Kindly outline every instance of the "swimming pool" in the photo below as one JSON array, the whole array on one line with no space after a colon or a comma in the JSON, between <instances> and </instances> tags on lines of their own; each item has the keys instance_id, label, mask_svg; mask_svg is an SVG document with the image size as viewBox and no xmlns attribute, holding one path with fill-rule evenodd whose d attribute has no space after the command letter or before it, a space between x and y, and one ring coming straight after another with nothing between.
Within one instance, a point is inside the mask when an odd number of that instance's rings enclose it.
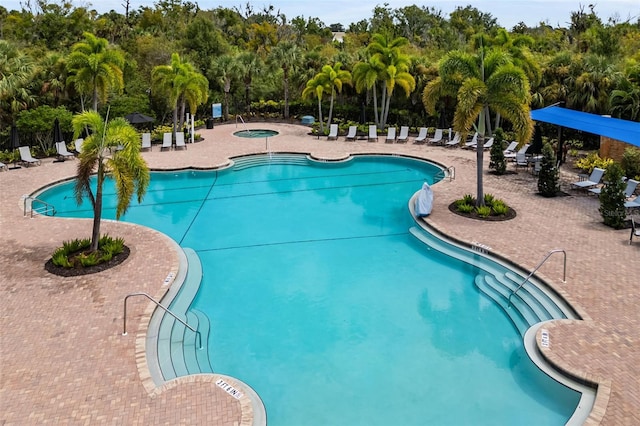
<instances>
[{"instance_id":1,"label":"swimming pool","mask_svg":"<svg viewBox=\"0 0 640 426\"><path fill-rule=\"evenodd\" d=\"M425 180L433 184L439 169L433 165L404 158L362 156L343 163L317 163L300 156L276 156L238 158L234 167L224 171L153 173L152 184L142 205L134 204L124 220L145 224L168 234L180 244L194 249L204 265L202 288L188 310L209 322L208 351L211 370L239 378L256 390L265 403L270 424L552 424L564 424L578 404L579 394L555 382L533 365L524 351L521 334L499 306L478 289L476 278L502 266L485 264L482 257L444 246L428 237L415 238L410 230L416 225L407 210L407 201ZM70 184L55 186L37 197L55 205L60 216L89 217L88 207L75 207ZM105 202L105 217L113 217L114 201Z\"/></svg>"}]
</instances>

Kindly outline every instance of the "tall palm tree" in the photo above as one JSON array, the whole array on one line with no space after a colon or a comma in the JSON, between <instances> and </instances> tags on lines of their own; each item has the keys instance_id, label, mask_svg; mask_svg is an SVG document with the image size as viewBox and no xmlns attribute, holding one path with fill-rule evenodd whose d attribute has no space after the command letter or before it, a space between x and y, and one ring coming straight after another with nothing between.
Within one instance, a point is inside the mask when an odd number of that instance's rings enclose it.
<instances>
[{"instance_id":1,"label":"tall palm tree","mask_svg":"<svg viewBox=\"0 0 640 426\"><path fill-rule=\"evenodd\" d=\"M329 127L331 122L334 99L336 92L341 93L344 84L351 84L352 77L350 72L342 69L342 64L338 61L334 66L328 65L323 66L322 70L313 79L308 82L307 86L303 92L303 97L308 97L310 93L315 92L318 98L320 114L321 129L323 132L321 113L321 103L322 95L326 92L330 93L330 107L327 122L327 127Z\"/></svg>"},{"instance_id":2,"label":"tall palm tree","mask_svg":"<svg viewBox=\"0 0 640 426\"><path fill-rule=\"evenodd\" d=\"M379 59L375 58L369 58L369 61L359 62L354 66L353 73L353 77L357 93L361 93L363 90L372 91L372 95L374 106L374 112L375 122L378 127L380 127L378 119L378 108L377 91L376 89L379 75L381 75L385 65L381 63Z\"/></svg>"},{"instance_id":3,"label":"tall palm tree","mask_svg":"<svg viewBox=\"0 0 640 426\"><path fill-rule=\"evenodd\" d=\"M85 40L72 45L72 51L67 60L67 69L71 75L68 79L75 86L77 91L82 95L90 94L92 98L92 110L97 111L99 99L103 102L107 100L109 91L114 90L120 91L124 86L123 76L124 56L120 51L110 48L107 40L86 32L84 36Z\"/></svg>"},{"instance_id":4,"label":"tall palm tree","mask_svg":"<svg viewBox=\"0 0 640 426\"><path fill-rule=\"evenodd\" d=\"M238 56L238 59L241 78L245 86L245 109L247 113L250 113L251 98L250 93L253 77L262 70L262 62L260 58L256 53L249 51L245 51Z\"/></svg>"},{"instance_id":5,"label":"tall palm tree","mask_svg":"<svg viewBox=\"0 0 640 426\"><path fill-rule=\"evenodd\" d=\"M284 109L284 118L289 119L289 85L290 75L300 64L302 52L298 45L290 41L283 41L271 49L269 56L269 62L272 64L276 64L282 69L283 73Z\"/></svg>"},{"instance_id":6,"label":"tall palm tree","mask_svg":"<svg viewBox=\"0 0 640 426\"><path fill-rule=\"evenodd\" d=\"M182 128L186 106L188 104L192 114L195 114L198 105L205 102L208 96L208 80L201 74L195 71L194 67L190 63L182 61L180 57L177 53L173 53L171 59L171 65L160 65L153 68L152 75L152 90L156 93L164 96L167 101L167 105L172 109L173 115L173 136L174 138L178 128Z\"/></svg>"},{"instance_id":7,"label":"tall palm tree","mask_svg":"<svg viewBox=\"0 0 640 426\"><path fill-rule=\"evenodd\" d=\"M415 88L415 78L408 72L411 65L410 57L402 52L402 48L408 44L408 40L403 37L392 38L387 34L373 34L371 43L367 47L367 52L370 56L369 65L355 65L362 68L358 70L358 78L365 78L365 85L371 88L371 72L376 72L376 84L381 83L380 105L381 109L376 117L376 123L380 129L385 127L390 105L390 101L396 86L403 88L407 97Z\"/></svg>"},{"instance_id":8,"label":"tall palm tree","mask_svg":"<svg viewBox=\"0 0 640 426\"><path fill-rule=\"evenodd\" d=\"M320 131L324 134L324 126L322 112L322 99L325 93L329 92L331 89L322 74L318 74L307 82L306 86L303 91L302 94L303 99L306 99L314 95L317 99L318 103L318 108L320 127Z\"/></svg>"},{"instance_id":9,"label":"tall palm tree","mask_svg":"<svg viewBox=\"0 0 640 426\"><path fill-rule=\"evenodd\" d=\"M229 114L229 95L232 82L238 70L238 64L236 60L236 56L234 54L228 53L213 59L212 58L209 77L216 81L221 85L224 95L224 121L228 120Z\"/></svg>"},{"instance_id":10,"label":"tall palm tree","mask_svg":"<svg viewBox=\"0 0 640 426\"><path fill-rule=\"evenodd\" d=\"M87 128L91 134L85 139L82 152L79 157L75 187L75 193L77 204L81 203L84 197L88 197L93 208L94 215L90 249L94 251L98 249L102 211L103 187L105 179L108 174L114 179L117 193L116 219L119 219L128 209L132 196L136 194L139 203L142 199L148 186L150 177L148 168L140 153L139 134L124 118L117 118L111 121L105 120L96 112L88 111L76 115L72 121L75 139ZM96 187L92 188L92 176L96 173ZM115 149L119 145L123 149Z\"/></svg>"},{"instance_id":11,"label":"tall palm tree","mask_svg":"<svg viewBox=\"0 0 640 426\"><path fill-rule=\"evenodd\" d=\"M603 56L593 55L589 55L584 58L582 73L572 80L572 89L569 93L568 100L568 106L587 112L600 114L604 114L608 112L609 100L609 94L614 85L614 79L616 72L615 65L611 63L610 59Z\"/></svg>"},{"instance_id":12,"label":"tall palm tree","mask_svg":"<svg viewBox=\"0 0 640 426\"><path fill-rule=\"evenodd\" d=\"M617 85L616 89L611 92L610 97L611 113L616 117L627 119L633 121L640 121L640 64L636 63L631 63L625 70Z\"/></svg>"},{"instance_id":13,"label":"tall palm tree","mask_svg":"<svg viewBox=\"0 0 640 426\"><path fill-rule=\"evenodd\" d=\"M458 101L454 116L454 129L467 134L475 124L479 135L478 146L484 144L484 136L490 110L500 113L503 117L511 122L518 139L521 143L530 139L533 129L529 106L530 97L528 80L523 70L510 62L508 55L501 51L489 50L486 54L483 48L475 55L455 51L448 53L439 64L439 76L425 87L423 94L423 102L428 113L434 114L437 101L440 97L455 94ZM477 206L484 205L483 180L483 149L477 149Z\"/></svg>"}]
</instances>

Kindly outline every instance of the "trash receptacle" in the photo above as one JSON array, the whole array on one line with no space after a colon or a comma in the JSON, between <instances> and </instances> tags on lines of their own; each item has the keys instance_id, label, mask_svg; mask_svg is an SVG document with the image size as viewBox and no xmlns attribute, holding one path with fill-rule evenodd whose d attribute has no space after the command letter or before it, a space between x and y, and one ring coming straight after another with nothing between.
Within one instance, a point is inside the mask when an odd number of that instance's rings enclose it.
<instances>
[{"instance_id":1,"label":"trash receptacle","mask_svg":"<svg viewBox=\"0 0 640 426\"><path fill-rule=\"evenodd\" d=\"M306 115L308 116L303 116L301 119L301 124L304 125L311 125L315 122L315 118L312 116L310 116Z\"/></svg>"},{"instance_id":2,"label":"trash receptacle","mask_svg":"<svg viewBox=\"0 0 640 426\"><path fill-rule=\"evenodd\" d=\"M212 118L208 118L206 121L206 128L209 129L213 129L214 127L214 119Z\"/></svg>"}]
</instances>

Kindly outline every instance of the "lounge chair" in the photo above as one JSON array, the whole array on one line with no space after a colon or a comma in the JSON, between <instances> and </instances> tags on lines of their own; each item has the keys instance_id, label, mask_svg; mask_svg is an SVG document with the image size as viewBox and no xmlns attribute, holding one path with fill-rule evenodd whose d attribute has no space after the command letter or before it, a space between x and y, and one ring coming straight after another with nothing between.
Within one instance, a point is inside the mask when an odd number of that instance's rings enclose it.
<instances>
[{"instance_id":1,"label":"lounge chair","mask_svg":"<svg viewBox=\"0 0 640 426\"><path fill-rule=\"evenodd\" d=\"M466 142L465 143L463 146L464 149L475 149L477 144L478 137L478 133L476 132L470 141Z\"/></svg>"},{"instance_id":2,"label":"lounge chair","mask_svg":"<svg viewBox=\"0 0 640 426\"><path fill-rule=\"evenodd\" d=\"M407 142L408 138L409 128L408 126L401 126L400 133L398 137L397 136L397 141L398 143L402 143Z\"/></svg>"},{"instance_id":3,"label":"lounge chair","mask_svg":"<svg viewBox=\"0 0 640 426\"><path fill-rule=\"evenodd\" d=\"M396 137L396 128L394 127L389 127L387 132L387 136L386 137L385 142L389 143L393 143L395 141Z\"/></svg>"},{"instance_id":4,"label":"lounge chair","mask_svg":"<svg viewBox=\"0 0 640 426\"><path fill-rule=\"evenodd\" d=\"M0 163L0 171L8 171L8 169L7 165L1 162Z\"/></svg>"},{"instance_id":5,"label":"lounge chair","mask_svg":"<svg viewBox=\"0 0 640 426\"><path fill-rule=\"evenodd\" d=\"M520 151L516 153L515 163L516 167L516 168L521 167L525 167L525 168L529 166L529 162L527 161L526 154L525 152L520 152Z\"/></svg>"},{"instance_id":6,"label":"lounge chair","mask_svg":"<svg viewBox=\"0 0 640 426\"><path fill-rule=\"evenodd\" d=\"M629 244L632 244L632 240L634 236L639 237L640 237L640 228L637 227L635 221L633 217L631 217L631 223L632 227L631 228L631 232L629 242Z\"/></svg>"},{"instance_id":7,"label":"lounge chair","mask_svg":"<svg viewBox=\"0 0 640 426\"><path fill-rule=\"evenodd\" d=\"M597 186L600 182L604 174L605 170L600 168L594 168L591 174L587 180L575 182L570 185L575 188L586 189L591 188Z\"/></svg>"},{"instance_id":8,"label":"lounge chair","mask_svg":"<svg viewBox=\"0 0 640 426\"><path fill-rule=\"evenodd\" d=\"M635 199L628 201L624 203L624 207L628 209L640 208L640 196L637 196Z\"/></svg>"},{"instance_id":9,"label":"lounge chair","mask_svg":"<svg viewBox=\"0 0 640 426\"><path fill-rule=\"evenodd\" d=\"M528 144L524 144L521 149L516 152L508 154L505 154L505 158L512 159L514 162L516 159L517 154L526 154L526 152L528 149L530 145Z\"/></svg>"},{"instance_id":10,"label":"lounge chair","mask_svg":"<svg viewBox=\"0 0 640 426\"><path fill-rule=\"evenodd\" d=\"M444 143L443 138L443 129L436 129L434 135L434 137L428 139L428 143L433 144L442 144Z\"/></svg>"},{"instance_id":11,"label":"lounge chair","mask_svg":"<svg viewBox=\"0 0 640 426\"><path fill-rule=\"evenodd\" d=\"M166 149L171 150L172 146L172 133L168 132L163 134L163 143L161 147L161 150L165 150Z\"/></svg>"},{"instance_id":12,"label":"lounge chair","mask_svg":"<svg viewBox=\"0 0 640 426\"><path fill-rule=\"evenodd\" d=\"M626 181L626 186L624 191L625 199L630 197L634 193L636 188L638 184L638 181L631 179L630 179ZM589 192L599 195L602 191L602 187L597 187L593 188L589 188ZM625 178L623 176L622 181L624 182Z\"/></svg>"},{"instance_id":13,"label":"lounge chair","mask_svg":"<svg viewBox=\"0 0 640 426\"><path fill-rule=\"evenodd\" d=\"M56 143L56 150L58 158L62 160L63 161L67 159L65 158L75 158L74 154L68 151L66 145L67 144L63 141Z\"/></svg>"},{"instance_id":14,"label":"lounge chair","mask_svg":"<svg viewBox=\"0 0 640 426\"><path fill-rule=\"evenodd\" d=\"M456 147L460 145L461 141L461 136L459 132L456 132L454 138L444 144L446 148L447 147Z\"/></svg>"},{"instance_id":15,"label":"lounge chair","mask_svg":"<svg viewBox=\"0 0 640 426\"><path fill-rule=\"evenodd\" d=\"M33 158L30 152L30 148L27 146L21 146L18 148L20 154L21 160L20 160L22 164L28 167L28 166L33 165L39 165L41 164L40 160Z\"/></svg>"},{"instance_id":16,"label":"lounge chair","mask_svg":"<svg viewBox=\"0 0 640 426\"><path fill-rule=\"evenodd\" d=\"M419 131L419 133L417 137L415 138L414 143L422 143L426 141L427 140L428 132L428 128L424 127L421 127Z\"/></svg>"},{"instance_id":17,"label":"lounge chair","mask_svg":"<svg viewBox=\"0 0 640 426\"><path fill-rule=\"evenodd\" d=\"M345 138L345 141L355 140L357 135L357 126L350 126L348 132L348 133Z\"/></svg>"},{"instance_id":18,"label":"lounge chair","mask_svg":"<svg viewBox=\"0 0 640 426\"><path fill-rule=\"evenodd\" d=\"M142 134L141 147L141 149L146 150L152 150L151 138L151 134L147 132Z\"/></svg>"},{"instance_id":19,"label":"lounge chair","mask_svg":"<svg viewBox=\"0 0 640 426\"><path fill-rule=\"evenodd\" d=\"M503 152L504 155L515 153L518 145L518 142L513 140Z\"/></svg>"},{"instance_id":20,"label":"lounge chair","mask_svg":"<svg viewBox=\"0 0 640 426\"><path fill-rule=\"evenodd\" d=\"M331 124L330 127L330 131L328 135L327 140L336 140L338 136L338 124Z\"/></svg>"},{"instance_id":21,"label":"lounge chair","mask_svg":"<svg viewBox=\"0 0 640 426\"><path fill-rule=\"evenodd\" d=\"M83 138L79 138L75 140L74 145L74 149L78 155L82 153L83 146L84 142L84 140Z\"/></svg>"},{"instance_id":22,"label":"lounge chair","mask_svg":"<svg viewBox=\"0 0 640 426\"><path fill-rule=\"evenodd\" d=\"M483 148L484 150L491 149L494 143L494 139L493 137L484 143Z\"/></svg>"},{"instance_id":23,"label":"lounge chair","mask_svg":"<svg viewBox=\"0 0 640 426\"><path fill-rule=\"evenodd\" d=\"M187 149L187 147L185 143L184 132L179 131L179 132L176 133L176 142L175 147L176 149L181 148Z\"/></svg>"},{"instance_id":24,"label":"lounge chair","mask_svg":"<svg viewBox=\"0 0 640 426\"><path fill-rule=\"evenodd\" d=\"M376 125L371 125L369 126L368 141L371 142L377 142L378 140L377 129Z\"/></svg>"}]
</instances>

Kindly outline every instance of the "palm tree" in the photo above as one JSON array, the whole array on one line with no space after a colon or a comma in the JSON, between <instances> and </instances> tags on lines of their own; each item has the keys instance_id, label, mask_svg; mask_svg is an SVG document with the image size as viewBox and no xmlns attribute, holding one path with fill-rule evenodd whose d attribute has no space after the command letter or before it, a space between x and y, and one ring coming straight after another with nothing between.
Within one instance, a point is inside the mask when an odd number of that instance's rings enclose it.
<instances>
[{"instance_id":1,"label":"palm tree","mask_svg":"<svg viewBox=\"0 0 640 426\"><path fill-rule=\"evenodd\" d=\"M640 64L632 63L626 69L618 84L616 89L611 92L610 97L611 113L616 117L627 119L633 121L640 121Z\"/></svg>"},{"instance_id":2,"label":"palm tree","mask_svg":"<svg viewBox=\"0 0 640 426\"><path fill-rule=\"evenodd\" d=\"M327 121L327 128L331 124L333 104L336 91L341 94L344 83L351 85L351 72L341 69L342 65L339 61L334 66L328 65L323 66L322 70L313 79L308 82L306 87L303 92L303 97L307 97L312 93L317 94L319 105L319 111L321 126L321 130L324 131L322 125L321 102L324 92L330 92L330 108Z\"/></svg>"},{"instance_id":3,"label":"palm tree","mask_svg":"<svg viewBox=\"0 0 640 426\"><path fill-rule=\"evenodd\" d=\"M174 139L178 128L182 128L186 104L189 104L190 112L194 115L198 105L205 102L208 96L208 80L201 74L195 71L193 66L187 62L183 62L177 53L173 53L171 59L171 65L160 65L153 68L152 75L152 91L165 97L168 105L173 110L173 135Z\"/></svg>"},{"instance_id":4,"label":"palm tree","mask_svg":"<svg viewBox=\"0 0 640 426\"><path fill-rule=\"evenodd\" d=\"M122 53L117 50L110 48L106 39L100 38L86 31L84 35L85 41L74 44L67 62L67 68L71 76L67 79L75 85L77 91L82 95L91 94L92 98L92 110L97 111L99 100L107 101L109 91L114 90L120 91L124 86L123 77L124 57Z\"/></svg>"},{"instance_id":5,"label":"palm tree","mask_svg":"<svg viewBox=\"0 0 640 426\"><path fill-rule=\"evenodd\" d=\"M253 77L262 70L262 62L257 54L249 51L245 51L238 56L239 67L242 80L245 86L245 109L247 113L250 113L250 106L251 102L250 91Z\"/></svg>"},{"instance_id":6,"label":"palm tree","mask_svg":"<svg viewBox=\"0 0 640 426\"><path fill-rule=\"evenodd\" d=\"M14 46L6 41L0 39L0 122L10 123L14 121L18 112L25 109L35 104L35 98L29 85L38 69L31 58L20 51Z\"/></svg>"},{"instance_id":7,"label":"palm tree","mask_svg":"<svg viewBox=\"0 0 640 426\"><path fill-rule=\"evenodd\" d=\"M229 114L229 96L232 81L238 70L238 64L235 55L231 54L225 54L213 59L212 58L209 77L218 82L222 87L224 95L224 121L228 120Z\"/></svg>"},{"instance_id":8,"label":"palm tree","mask_svg":"<svg viewBox=\"0 0 640 426\"><path fill-rule=\"evenodd\" d=\"M285 41L278 44L270 51L269 58L269 62L273 64L277 64L283 71L284 109L284 118L289 119L289 85L290 73L296 69L301 60L302 51L296 44L290 41Z\"/></svg>"},{"instance_id":9,"label":"palm tree","mask_svg":"<svg viewBox=\"0 0 640 426\"><path fill-rule=\"evenodd\" d=\"M402 52L402 48L409 43L405 37L398 37L392 40L385 34L373 34L371 43L367 46L367 52L370 56L369 63L364 65L356 64L353 72L358 75L357 87L369 89L379 83L383 86L381 88L380 115L375 112L376 118L376 123L380 129L385 127L390 105L390 101L396 85L403 88L407 97L415 88L416 83L412 75L408 72L411 65L410 57ZM372 79L375 72L376 78L372 85ZM378 109L374 104L374 109Z\"/></svg>"},{"instance_id":10,"label":"palm tree","mask_svg":"<svg viewBox=\"0 0 640 426\"><path fill-rule=\"evenodd\" d=\"M372 94L374 106L374 112L375 122L378 127L381 127L378 118L377 89L376 89L379 75L381 75L385 65L381 63L379 59L375 58L369 58L369 60L365 62L360 62L355 65L353 71L353 78L355 82L355 86L357 93L361 93L364 90L372 90Z\"/></svg>"},{"instance_id":11,"label":"palm tree","mask_svg":"<svg viewBox=\"0 0 640 426\"><path fill-rule=\"evenodd\" d=\"M472 55L459 51L454 51L447 54L439 64L439 76L428 84L423 93L423 102L428 113L434 114L437 101L440 97L452 94L456 94L457 104L454 116L454 130L468 133L475 124L479 135L478 145L482 146L490 110L495 111L511 122L519 143L530 139L533 129L529 106L530 99L529 84L524 71L510 62L508 55L501 51L489 50L485 59L485 53L482 48L477 55ZM483 182L483 149L477 149L477 206L484 205Z\"/></svg>"},{"instance_id":12,"label":"palm tree","mask_svg":"<svg viewBox=\"0 0 640 426\"><path fill-rule=\"evenodd\" d=\"M82 203L84 196L88 197L92 205L94 214L90 250L94 251L98 249L102 211L103 187L105 179L108 174L115 180L117 196L116 218L119 219L128 209L132 195L136 194L139 203L142 199L148 186L150 177L148 168L140 153L139 134L125 119L120 118L110 121L104 120L97 112L89 111L76 115L72 121L75 139L87 128L91 134L85 139L82 152L79 157L75 187L75 196L78 204ZM92 176L96 173L96 187L92 188ZM118 145L123 148L117 150Z\"/></svg>"}]
</instances>

